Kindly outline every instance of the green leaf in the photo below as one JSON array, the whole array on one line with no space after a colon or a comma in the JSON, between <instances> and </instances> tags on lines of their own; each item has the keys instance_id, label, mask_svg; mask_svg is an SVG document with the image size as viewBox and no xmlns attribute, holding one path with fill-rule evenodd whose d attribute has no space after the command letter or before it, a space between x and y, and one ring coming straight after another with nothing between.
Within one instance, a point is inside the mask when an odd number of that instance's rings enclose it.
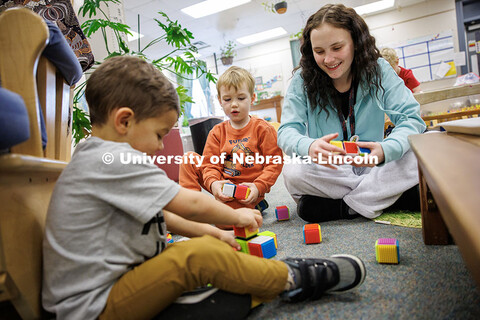
<instances>
[{"instance_id":1,"label":"green leaf","mask_svg":"<svg viewBox=\"0 0 480 320\"><path fill-rule=\"evenodd\" d=\"M84 110L79 108L75 103L73 107L72 120L72 134L74 141L75 146L84 138L90 136L91 132L91 125L90 120L88 114Z\"/></svg>"}]
</instances>

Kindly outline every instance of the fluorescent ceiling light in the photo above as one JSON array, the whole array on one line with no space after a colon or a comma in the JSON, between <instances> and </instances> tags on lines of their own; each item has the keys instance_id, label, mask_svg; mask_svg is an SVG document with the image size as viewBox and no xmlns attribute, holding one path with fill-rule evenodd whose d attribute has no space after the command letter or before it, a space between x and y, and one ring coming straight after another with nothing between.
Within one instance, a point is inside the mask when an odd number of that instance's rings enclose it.
<instances>
[{"instance_id":1,"label":"fluorescent ceiling light","mask_svg":"<svg viewBox=\"0 0 480 320\"><path fill-rule=\"evenodd\" d=\"M393 7L395 3L395 0L380 0L382 1L377 1L372 3L356 7L353 9L358 13L356 14L362 15L371 13L387 9Z\"/></svg>"},{"instance_id":2,"label":"fluorescent ceiling light","mask_svg":"<svg viewBox=\"0 0 480 320\"><path fill-rule=\"evenodd\" d=\"M247 36L236 39L236 41L240 43L245 45L254 43L273 38L283 35L287 34L287 32L284 28L280 27L279 27L277 28L276 28L265 31Z\"/></svg>"},{"instance_id":3,"label":"fluorescent ceiling light","mask_svg":"<svg viewBox=\"0 0 480 320\"><path fill-rule=\"evenodd\" d=\"M190 16L194 18L199 18L213 14L222 11L238 6L242 5L251 1L252 0L207 0L185 8L181 9L181 11Z\"/></svg>"},{"instance_id":4,"label":"fluorescent ceiling light","mask_svg":"<svg viewBox=\"0 0 480 320\"><path fill-rule=\"evenodd\" d=\"M127 38L128 42L130 42L138 39L144 37L144 35L142 34L140 34L132 30L128 30L133 34L131 35L127 34Z\"/></svg>"}]
</instances>

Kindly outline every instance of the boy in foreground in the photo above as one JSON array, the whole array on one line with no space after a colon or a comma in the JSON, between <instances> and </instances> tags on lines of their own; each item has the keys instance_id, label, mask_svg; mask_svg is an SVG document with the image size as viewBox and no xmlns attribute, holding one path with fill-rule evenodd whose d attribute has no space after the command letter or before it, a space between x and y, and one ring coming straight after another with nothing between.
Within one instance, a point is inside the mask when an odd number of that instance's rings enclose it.
<instances>
[{"instance_id":1,"label":"boy in foreground","mask_svg":"<svg viewBox=\"0 0 480 320\"><path fill-rule=\"evenodd\" d=\"M232 65L219 78L217 82L218 99L226 115L230 119L215 126L208 135L203 152L204 160L203 164L200 168L192 164L181 164L179 182L182 187L199 191L203 188L211 192L217 200L225 203L233 208L246 207L250 208L265 209L269 206L264 199L264 195L269 192L280 174L283 166L281 149L277 146L277 134L274 128L264 120L250 116L250 110L256 98L254 91L255 81L252 75L246 70ZM246 199L241 200L226 196L222 191L225 183L239 184L248 186L251 192ZM223 155L223 161L217 163L209 160L213 158ZM254 163L248 163L246 156L255 157Z\"/></svg>"},{"instance_id":2,"label":"boy in foreground","mask_svg":"<svg viewBox=\"0 0 480 320\"><path fill-rule=\"evenodd\" d=\"M133 156L153 155L163 148L162 140L178 119L179 101L172 84L152 65L139 58L126 56L107 59L89 78L86 91L92 125L92 137L77 146L70 162L61 174L53 192L47 216L44 244L44 278L42 298L45 309L55 314L57 319L149 319L157 315L185 292L208 284L225 291L241 294L247 293L260 300L267 301L280 295L287 301L299 301L319 298L324 292L345 291L358 287L365 279L365 266L359 258L347 254L324 259L288 259L281 261L264 259L234 251L233 236L206 223L225 224L255 229L262 224L262 218L258 211L245 208L235 210L203 193L182 188L167 177L164 171L149 163L134 164L124 161L128 152ZM166 226L174 233L196 238L166 246Z\"/></svg>"}]
</instances>

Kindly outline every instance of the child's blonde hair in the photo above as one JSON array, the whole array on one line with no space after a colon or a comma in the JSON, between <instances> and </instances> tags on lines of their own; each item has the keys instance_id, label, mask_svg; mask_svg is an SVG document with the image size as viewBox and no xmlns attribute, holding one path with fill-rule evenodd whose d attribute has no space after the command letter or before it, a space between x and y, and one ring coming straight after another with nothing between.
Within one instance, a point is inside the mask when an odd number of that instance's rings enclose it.
<instances>
[{"instance_id":1,"label":"child's blonde hair","mask_svg":"<svg viewBox=\"0 0 480 320\"><path fill-rule=\"evenodd\" d=\"M254 93L255 84L255 80L249 71L246 70L246 69L235 66L232 66L225 71L219 78L216 85L218 95L220 98L220 89L223 85L227 88L233 87L237 92L242 84L246 84L248 91L252 97Z\"/></svg>"},{"instance_id":2,"label":"child's blonde hair","mask_svg":"<svg viewBox=\"0 0 480 320\"><path fill-rule=\"evenodd\" d=\"M388 61L393 68L395 68L398 63L398 58L397 54L395 50L391 48L386 47L382 49L381 50L380 52L384 59Z\"/></svg>"}]
</instances>

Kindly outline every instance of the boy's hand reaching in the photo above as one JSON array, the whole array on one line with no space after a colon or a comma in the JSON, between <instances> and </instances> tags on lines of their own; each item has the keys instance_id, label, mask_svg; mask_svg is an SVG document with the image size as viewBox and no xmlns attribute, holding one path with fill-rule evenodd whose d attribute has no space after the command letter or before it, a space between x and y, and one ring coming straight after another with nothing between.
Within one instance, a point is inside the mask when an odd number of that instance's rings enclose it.
<instances>
[{"instance_id":1,"label":"boy's hand reaching","mask_svg":"<svg viewBox=\"0 0 480 320\"><path fill-rule=\"evenodd\" d=\"M244 200L239 200L240 203L245 204L251 204L256 202L258 198L259 194L259 193L258 189L254 183L246 183L244 182L240 184L250 187L250 193L248 197Z\"/></svg>"},{"instance_id":2,"label":"boy's hand reaching","mask_svg":"<svg viewBox=\"0 0 480 320\"><path fill-rule=\"evenodd\" d=\"M218 239L225 242L234 248L238 250L241 250L241 246L236 242L234 232L233 230L220 230L219 232Z\"/></svg>"},{"instance_id":3,"label":"boy's hand reaching","mask_svg":"<svg viewBox=\"0 0 480 320\"><path fill-rule=\"evenodd\" d=\"M239 220L238 221L235 225L237 227L248 227L250 231L253 231L261 227L263 220L260 211L254 209L244 208L238 208L240 209L235 209L237 216Z\"/></svg>"},{"instance_id":4,"label":"boy's hand reaching","mask_svg":"<svg viewBox=\"0 0 480 320\"><path fill-rule=\"evenodd\" d=\"M231 197L225 196L222 191L223 185L226 183L233 183L229 180L219 180L214 182L213 182L210 187L211 191L215 198L216 199L223 203L226 202L231 201L235 198Z\"/></svg>"}]
</instances>

